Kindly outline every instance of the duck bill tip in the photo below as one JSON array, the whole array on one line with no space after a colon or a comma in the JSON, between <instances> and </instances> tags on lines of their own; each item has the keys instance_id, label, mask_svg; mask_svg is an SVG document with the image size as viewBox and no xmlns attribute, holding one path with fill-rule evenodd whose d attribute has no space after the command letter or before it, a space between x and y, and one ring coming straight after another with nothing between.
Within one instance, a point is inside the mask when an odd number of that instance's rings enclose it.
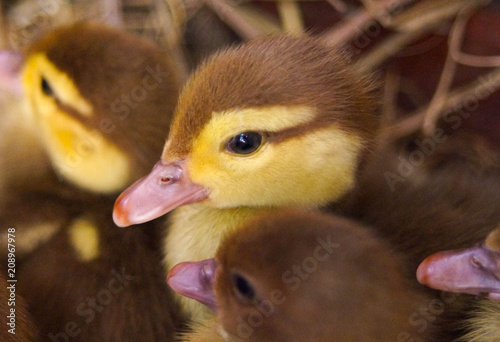
<instances>
[{"instance_id":1,"label":"duck bill tip","mask_svg":"<svg viewBox=\"0 0 500 342\"><path fill-rule=\"evenodd\" d=\"M134 224L138 224L150 221L159 217L178 207L185 205L202 201L208 197L208 192L203 186L193 183L187 174L185 162L181 162L167 163L161 160L153 169L149 175L140 179L123 192L117 199L114 206L113 215L113 219L116 225L120 227L125 227Z\"/></svg>"}]
</instances>

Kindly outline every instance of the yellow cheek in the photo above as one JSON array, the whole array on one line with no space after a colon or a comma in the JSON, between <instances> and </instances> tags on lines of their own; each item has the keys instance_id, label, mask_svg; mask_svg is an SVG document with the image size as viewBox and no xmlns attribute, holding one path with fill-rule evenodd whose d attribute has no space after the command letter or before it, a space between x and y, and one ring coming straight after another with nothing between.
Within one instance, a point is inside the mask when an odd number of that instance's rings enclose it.
<instances>
[{"instance_id":1,"label":"yellow cheek","mask_svg":"<svg viewBox=\"0 0 500 342\"><path fill-rule=\"evenodd\" d=\"M345 194L353 186L358 157L362 144L359 138L334 127L329 127L300 137L293 138L277 144L266 144L256 153L247 157L237 156L223 152L216 144L199 144L190 157L190 174L193 181L206 186L211 190L210 199L215 206L221 207L244 206L287 206L292 205L319 206L334 200Z\"/></svg>"},{"instance_id":2,"label":"yellow cheek","mask_svg":"<svg viewBox=\"0 0 500 342\"><path fill-rule=\"evenodd\" d=\"M123 189L130 181L131 170L129 157L117 147L106 139L102 133L95 129L89 129L75 119L59 111L52 114L51 117L41 122L42 140L56 170L61 175L78 186L91 191L101 193L112 193Z\"/></svg>"},{"instance_id":3,"label":"yellow cheek","mask_svg":"<svg viewBox=\"0 0 500 342\"><path fill-rule=\"evenodd\" d=\"M233 110L220 113L213 113L213 117L195 140L193 144L192 159L196 161L191 170L193 172L192 177L199 178L195 175L200 175L207 172L213 172L217 170L222 173L232 170L232 159L241 161L248 160L254 163L263 163L262 156L259 158L254 158L250 156L241 157L228 154L224 152L224 144L233 136L239 133L247 131L266 131L268 132L279 131L309 122L314 118L315 114L314 108L308 107L296 107L274 106L276 107L258 108L251 108L239 110ZM167 150L170 143L168 140L164 150ZM231 168L224 171L225 167Z\"/></svg>"}]
</instances>

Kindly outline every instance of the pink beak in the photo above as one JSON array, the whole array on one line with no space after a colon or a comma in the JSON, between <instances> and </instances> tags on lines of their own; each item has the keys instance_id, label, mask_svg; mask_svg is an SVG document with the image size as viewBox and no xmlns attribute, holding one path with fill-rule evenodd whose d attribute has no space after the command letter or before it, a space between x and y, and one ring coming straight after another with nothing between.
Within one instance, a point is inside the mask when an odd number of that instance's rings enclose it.
<instances>
[{"instance_id":1,"label":"pink beak","mask_svg":"<svg viewBox=\"0 0 500 342\"><path fill-rule=\"evenodd\" d=\"M199 262L185 262L178 264L172 268L168 275L167 282L174 291L182 295L196 300L204 304L213 310L217 312L217 306L215 297L213 291L213 286L217 265L218 265L215 259L207 259Z\"/></svg>"},{"instance_id":2,"label":"pink beak","mask_svg":"<svg viewBox=\"0 0 500 342\"><path fill-rule=\"evenodd\" d=\"M417 272L417 277L419 282L432 288L449 292L466 293L476 295L483 294L488 294L490 298L500 299L500 253L492 250L483 245L479 245L469 249L439 252L428 257L419 265Z\"/></svg>"},{"instance_id":3,"label":"pink beak","mask_svg":"<svg viewBox=\"0 0 500 342\"><path fill-rule=\"evenodd\" d=\"M0 90L5 90L15 95L21 96L23 93L21 81L21 70L24 63L24 59L22 55L16 52L8 50L0 50Z\"/></svg>"},{"instance_id":4,"label":"pink beak","mask_svg":"<svg viewBox=\"0 0 500 342\"><path fill-rule=\"evenodd\" d=\"M201 201L207 198L208 194L207 190L203 187L192 182L188 175L186 164L186 160L170 163L161 160L154 167L150 174L136 182L122 193L118 198L115 203L113 214L113 219L116 225L124 227L149 221L161 216L180 206Z\"/></svg>"}]
</instances>

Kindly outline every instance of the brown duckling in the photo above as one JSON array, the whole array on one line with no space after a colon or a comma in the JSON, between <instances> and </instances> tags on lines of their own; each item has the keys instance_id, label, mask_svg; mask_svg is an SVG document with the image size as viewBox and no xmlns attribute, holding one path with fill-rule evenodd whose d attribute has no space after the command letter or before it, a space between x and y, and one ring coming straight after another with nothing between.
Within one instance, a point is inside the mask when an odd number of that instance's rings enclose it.
<instances>
[{"instance_id":1,"label":"brown duckling","mask_svg":"<svg viewBox=\"0 0 500 342\"><path fill-rule=\"evenodd\" d=\"M500 158L497 152L482 138L464 130L451 133L440 129L431 137L411 136L388 142L368 158L360 175L358 186L342 212L373 226L382 237L387 239L402 256L409 279L416 280L415 273L419 264L428 256L443 250L467 248L482 240L500 223L500 213L497 209L500 202ZM478 304L478 297L434 291L436 306L429 315L419 318L441 326L442 340L451 341L466 335L469 328L464 320Z\"/></svg>"},{"instance_id":2,"label":"brown duckling","mask_svg":"<svg viewBox=\"0 0 500 342\"><path fill-rule=\"evenodd\" d=\"M195 263L183 263L176 266L169 274L169 283L176 291L201 301L216 310L220 329L205 329L206 334L215 336L213 341L356 341L430 341L431 329L423 330L411 319L430 299L412 287L402 271L398 255L392 251L389 245L375 236L372 230L355 222L336 216L318 213L295 211L284 211L270 215L265 215L249 222L243 227L228 235L221 244L215 258ZM203 341L199 329L193 335L187 334L182 341Z\"/></svg>"},{"instance_id":3,"label":"brown duckling","mask_svg":"<svg viewBox=\"0 0 500 342\"><path fill-rule=\"evenodd\" d=\"M500 203L500 155L481 138L468 132L456 132L452 135L444 134L442 130L440 141L414 136L386 142L367 159L358 181L357 186L343 212L359 219L375 227L379 233L388 239L409 258L409 271L413 277L419 264L429 255L447 249L465 248L484 239L500 221L500 214L496 208L496 203Z\"/></svg>"},{"instance_id":4,"label":"brown duckling","mask_svg":"<svg viewBox=\"0 0 500 342\"><path fill-rule=\"evenodd\" d=\"M10 194L1 200L0 219L5 225L28 226L33 227L39 225L45 230L55 231L65 219L63 207L76 198L85 198L99 194L111 196L128 185L138 176L147 172L152 162L161 151L162 141L167 134L171 116L181 82L181 77L167 55L154 45L139 38L99 24L80 23L54 31L28 49L23 70L23 80L25 93L31 109L33 123L28 129L30 134L35 129L38 139L37 151L48 157L50 167L40 167L38 163L28 163L34 156L25 154L15 155L8 160L16 158L31 171L32 179L23 176L21 182L11 178L4 192ZM46 196L61 198L63 203L58 206L55 199L50 203L58 213L54 215L45 210ZM25 134L24 130L8 135L21 137ZM25 212L38 212L31 216ZM49 235L40 231L40 236ZM6 153L12 154L9 148Z\"/></svg>"}]
</instances>

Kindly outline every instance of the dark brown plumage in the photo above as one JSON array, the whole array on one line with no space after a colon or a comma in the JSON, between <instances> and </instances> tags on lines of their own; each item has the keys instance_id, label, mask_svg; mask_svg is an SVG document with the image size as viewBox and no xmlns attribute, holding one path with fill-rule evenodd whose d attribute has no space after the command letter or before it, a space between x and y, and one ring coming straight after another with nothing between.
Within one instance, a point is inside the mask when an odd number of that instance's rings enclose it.
<instances>
[{"instance_id":1,"label":"dark brown plumage","mask_svg":"<svg viewBox=\"0 0 500 342\"><path fill-rule=\"evenodd\" d=\"M71 341L171 341L175 332L183 321L180 311L165 283L161 252L152 247L158 245L150 231L157 229L156 223L146 224L134 230L125 231L117 228L113 223L110 214L112 199L95 200L82 204L82 210L72 213L72 218L48 241L36 248L22 263L17 275L19 292L26 298L44 341L65 341L67 337ZM97 243L95 256L87 257L85 246L89 247ZM76 241L79 233L87 239ZM86 229L96 229L90 232ZM92 228L87 227L87 222Z\"/></svg>"},{"instance_id":2,"label":"dark brown plumage","mask_svg":"<svg viewBox=\"0 0 500 342\"><path fill-rule=\"evenodd\" d=\"M432 137L425 138L417 135L386 143L369 158L362 173L353 197L344 212L373 226L382 237L387 239L404 257L405 268L410 279L416 280L415 273L419 264L429 255L443 250L465 248L484 240L487 235L500 221L498 206L500 202L500 157L482 138L461 130L450 134L440 130ZM470 308L476 306L478 299L468 295L456 295L434 292L440 307L430 319L441 327L442 336L440 340L452 340L465 334L471 327L464 320L468 315Z\"/></svg>"},{"instance_id":3,"label":"dark brown plumage","mask_svg":"<svg viewBox=\"0 0 500 342\"><path fill-rule=\"evenodd\" d=\"M382 147L372 153L360 176L357 188L354 192L354 199L346 211L377 227L382 234L393 241L398 248L412 256L411 260L412 270L428 255L441 250L465 247L485 239L488 234L500 221L500 214L496 208L500 200L500 156L480 137L464 132L457 132L453 135L442 134L442 139L437 142L418 136L411 136L395 141L384 142ZM418 240L426 237L424 242Z\"/></svg>"},{"instance_id":4,"label":"dark brown plumage","mask_svg":"<svg viewBox=\"0 0 500 342\"><path fill-rule=\"evenodd\" d=\"M225 341L316 341L428 341L432 330L423 328L411 319L431 300L414 289L404 277L398 257L387 244L376 237L368 228L354 222L335 216L297 211L286 211L261 217L250 222L224 239L216 255L217 263L213 288L217 302L217 316L221 326L219 330ZM184 341L203 341L198 330L193 336L187 335ZM205 270L204 275L213 273Z\"/></svg>"}]
</instances>

